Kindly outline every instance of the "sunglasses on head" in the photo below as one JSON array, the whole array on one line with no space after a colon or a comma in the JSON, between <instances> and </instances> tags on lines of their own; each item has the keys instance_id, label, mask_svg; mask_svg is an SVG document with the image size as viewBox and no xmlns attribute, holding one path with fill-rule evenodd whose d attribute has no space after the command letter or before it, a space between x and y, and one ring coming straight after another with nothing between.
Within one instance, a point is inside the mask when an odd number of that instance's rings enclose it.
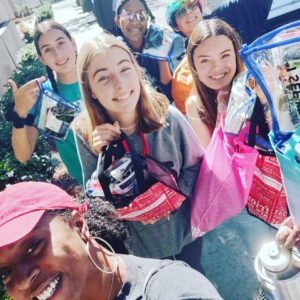
<instances>
[{"instance_id":1,"label":"sunglasses on head","mask_svg":"<svg viewBox=\"0 0 300 300\"><path fill-rule=\"evenodd\" d=\"M135 17L137 21L142 22L146 21L148 19L148 15L146 11L131 12L124 10L123 10L121 14L119 16L123 19L129 22L132 22L134 20L134 16Z\"/></svg>"},{"instance_id":2,"label":"sunglasses on head","mask_svg":"<svg viewBox=\"0 0 300 300\"><path fill-rule=\"evenodd\" d=\"M194 11L198 6L199 10L200 8L198 1L199 0L194 0L196 1L192 1L184 5L179 9L178 10L175 15L176 17L181 18L185 17L188 12L190 11Z\"/></svg>"}]
</instances>

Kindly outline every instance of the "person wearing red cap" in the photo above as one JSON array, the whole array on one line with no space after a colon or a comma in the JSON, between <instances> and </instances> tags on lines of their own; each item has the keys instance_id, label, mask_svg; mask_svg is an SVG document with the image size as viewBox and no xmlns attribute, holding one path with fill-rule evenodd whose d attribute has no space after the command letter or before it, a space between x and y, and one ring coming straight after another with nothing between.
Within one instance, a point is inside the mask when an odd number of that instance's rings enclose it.
<instances>
[{"instance_id":1,"label":"person wearing red cap","mask_svg":"<svg viewBox=\"0 0 300 300\"><path fill-rule=\"evenodd\" d=\"M48 183L38 182L24 182L10 186L0 193L0 273L1 279L9 295L15 300L37 299L42 300L83 300L140 299L144 297L150 299L221 299L214 287L205 277L182 262L166 261L151 259L140 258L130 255L117 255L109 244L101 238L92 236L85 220L81 214L87 211L86 202L80 205L75 203L69 195L58 187Z\"/></svg>"}]
</instances>

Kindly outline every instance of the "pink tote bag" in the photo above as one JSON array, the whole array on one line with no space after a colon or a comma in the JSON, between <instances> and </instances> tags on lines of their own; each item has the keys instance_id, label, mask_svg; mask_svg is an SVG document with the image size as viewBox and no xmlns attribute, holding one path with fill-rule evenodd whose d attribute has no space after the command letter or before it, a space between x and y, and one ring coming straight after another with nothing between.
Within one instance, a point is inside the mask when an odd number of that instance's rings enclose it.
<instances>
[{"instance_id":1,"label":"pink tote bag","mask_svg":"<svg viewBox=\"0 0 300 300\"><path fill-rule=\"evenodd\" d=\"M216 227L222 222L240 212L246 205L252 183L254 169L258 155L258 151L244 143L244 136L249 130L248 126L241 130L238 136L224 134L222 119L221 125L215 129L211 140L206 150L192 197L191 208L191 215L192 237L196 238L203 235Z\"/></svg>"}]
</instances>

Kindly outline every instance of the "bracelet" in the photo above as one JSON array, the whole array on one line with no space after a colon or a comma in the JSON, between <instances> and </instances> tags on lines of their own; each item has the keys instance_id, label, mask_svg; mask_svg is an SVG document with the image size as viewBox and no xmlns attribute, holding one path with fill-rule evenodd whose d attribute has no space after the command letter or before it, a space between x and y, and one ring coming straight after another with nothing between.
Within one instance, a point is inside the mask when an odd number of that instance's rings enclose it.
<instances>
[{"instance_id":1,"label":"bracelet","mask_svg":"<svg viewBox=\"0 0 300 300\"><path fill-rule=\"evenodd\" d=\"M14 110L12 113L12 119L13 127L17 129L24 128L24 126L26 123L26 118L21 118Z\"/></svg>"}]
</instances>

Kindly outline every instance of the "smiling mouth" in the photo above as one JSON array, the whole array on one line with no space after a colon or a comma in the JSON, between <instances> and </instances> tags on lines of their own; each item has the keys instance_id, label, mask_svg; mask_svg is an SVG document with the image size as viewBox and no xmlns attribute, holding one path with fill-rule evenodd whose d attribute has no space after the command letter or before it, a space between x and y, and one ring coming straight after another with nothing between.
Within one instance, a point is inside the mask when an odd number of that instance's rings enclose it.
<instances>
[{"instance_id":1,"label":"smiling mouth","mask_svg":"<svg viewBox=\"0 0 300 300\"><path fill-rule=\"evenodd\" d=\"M134 91L129 91L129 92L119 97L112 99L115 101L120 102L124 102L129 99L133 92Z\"/></svg>"},{"instance_id":2,"label":"smiling mouth","mask_svg":"<svg viewBox=\"0 0 300 300\"><path fill-rule=\"evenodd\" d=\"M62 66L65 65L68 61L68 59L65 59L65 60L55 64L58 66Z\"/></svg>"},{"instance_id":3,"label":"smiling mouth","mask_svg":"<svg viewBox=\"0 0 300 300\"><path fill-rule=\"evenodd\" d=\"M198 18L196 16L186 21L187 24L190 24L195 22L195 20L196 22Z\"/></svg>"},{"instance_id":4,"label":"smiling mouth","mask_svg":"<svg viewBox=\"0 0 300 300\"><path fill-rule=\"evenodd\" d=\"M222 73L224 74L214 75L216 76L210 76L213 80L217 80L221 79L225 77L226 73Z\"/></svg>"},{"instance_id":5,"label":"smiling mouth","mask_svg":"<svg viewBox=\"0 0 300 300\"><path fill-rule=\"evenodd\" d=\"M129 28L128 31L132 33L137 33L141 32L141 29L139 28Z\"/></svg>"},{"instance_id":6,"label":"smiling mouth","mask_svg":"<svg viewBox=\"0 0 300 300\"><path fill-rule=\"evenodd\" d=\"M56 291L59 284L61 280L61 275L58 275L50 282L40 294L35 297L34 298L34 299L41 300L47 300L51 298L54 294Z\"/></svg>"}]
</instances>

